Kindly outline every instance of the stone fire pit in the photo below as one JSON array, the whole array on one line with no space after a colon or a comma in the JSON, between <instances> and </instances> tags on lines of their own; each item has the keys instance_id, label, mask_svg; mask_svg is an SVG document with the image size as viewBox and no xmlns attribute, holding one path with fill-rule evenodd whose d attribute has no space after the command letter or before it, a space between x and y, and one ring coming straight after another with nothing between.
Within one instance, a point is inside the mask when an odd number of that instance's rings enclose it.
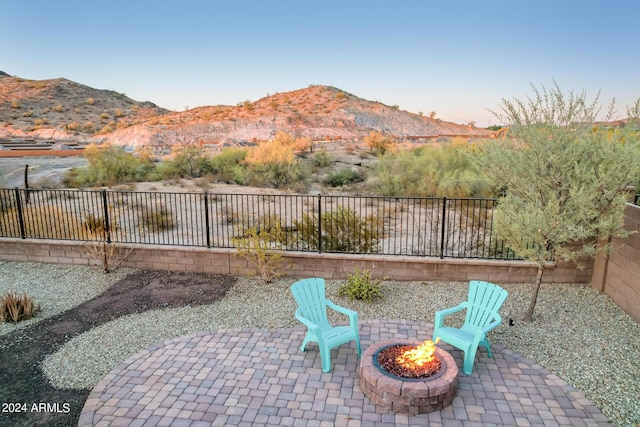
<instances>
[{"instance_id":1,"label":"stone fire pit","mask_svg":"<svg viewBox=\"0 0 640 427\"><path fill-rule=\"evenodd\" d=\"M458 373L458 369L454 359L449 353L439 348L435 349L435 356L440 359L441 365L440 370L433 375L425 378L404 378L393 375L386 371L377 362L378 353L388 347L396 345L417 345L421 343L411 343L392 341L386 341L372 345L362 354L359 371L360 379L360 387L373 403L384 407L397 413L412 414L428 413L449 406L455 396Z\"/></svg>"}]
</instances>

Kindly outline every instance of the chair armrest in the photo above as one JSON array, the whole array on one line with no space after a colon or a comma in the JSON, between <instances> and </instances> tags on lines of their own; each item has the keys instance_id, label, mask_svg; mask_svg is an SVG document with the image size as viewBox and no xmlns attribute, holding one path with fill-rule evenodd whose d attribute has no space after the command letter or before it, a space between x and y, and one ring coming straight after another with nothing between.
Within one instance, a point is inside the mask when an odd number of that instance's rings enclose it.
<instances>
[{"instance_id":1,"label":"chair armrest","mask_svg":"<svg viewBox=\"0 0 640 427\"><path fill-rule=\"evenodd\" d=\"M468 305L467 300L454 307L449 308L440 310L435 312L435 322L434 326L442 326L444 321L444 317L460 311L466 309Z\"/></svg>"},{"instance_id":2,"label":"chair armrest","mask_svg":"<svg viewBox=\"0 0 640 427\"><path fill-rule=\"evenodd\" d=\"M485 334L498 326L502 323L502 319L500 315L496 315L495 320L491 323L485 327L481 329L484 334Z\"/></svg>"},{"instance_id":3,"label":"chair armrest","mask_svg":"<svg viewBox=\"0 0 640 427\"><path fill-rule=\"evenodd\" d=\"M326 299L327 308L328 307L336 311L346 315L349 317L351 326L357 325L358 316L356 312L347 308L340 306L336 304L330 300Z\"/></svg>"},{"instance_id":4,"label":"chair armrest","mask_svg":"<svg viewBox=\"0 0 640 427\"><path fill-rule=\"evenodd\" d=\"M297 310L296 308L295 316L297 320L298 320L306 326L311 331L315 333L318 329L318 325L307 319L302 315L302 311L299 307Z\"/></svg>"}]
</instances>

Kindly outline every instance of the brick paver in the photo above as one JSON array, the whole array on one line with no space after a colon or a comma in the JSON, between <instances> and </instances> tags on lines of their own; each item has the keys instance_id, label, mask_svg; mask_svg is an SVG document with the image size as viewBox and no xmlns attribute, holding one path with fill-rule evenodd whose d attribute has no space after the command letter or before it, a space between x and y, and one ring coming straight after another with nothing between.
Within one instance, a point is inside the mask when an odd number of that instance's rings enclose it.
<instances>
[{"instance_id":1,"label":"brick paver","mask_svg":"<svg viewBox=\"0 0 640 427\"><path fill-rule=\"evenodd\" d=\"M272 425L311 426L399 426L560 425L610 426L601 412L578 391L547 370L504 348L493 346L494 359L487 359L485 349L479 349L472 376L459 375L457 396L451 406L440 411L413 416L397 414L373 404L359 388L358 361L354 342L332 350L332 372L323 374L316 344L310 343L305 354L298 350L306 331L303 327L281 329L235 329L208 331L167 341L141 351L116 367L90 393L79 419L79 426L155 425L188 426L268 426ZM371 344L391 339L421 341L431 338L432 325L420 322L398 320L360 321L360 334L363 351ZM462 353L444 342L441 347L453 355L461 371Z\"/></svg>"}]
</instances>

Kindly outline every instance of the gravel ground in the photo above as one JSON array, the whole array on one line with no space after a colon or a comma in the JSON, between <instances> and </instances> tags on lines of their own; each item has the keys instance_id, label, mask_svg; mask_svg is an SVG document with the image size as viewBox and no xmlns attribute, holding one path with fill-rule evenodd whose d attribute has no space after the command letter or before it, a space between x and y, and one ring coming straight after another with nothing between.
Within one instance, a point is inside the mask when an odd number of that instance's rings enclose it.
<instances>
[{"instance_id":1,"label":"gravel ground","mask_svg":"<svg viewBox=\"0 0 640 427\"><path fill-rule=\"evenodd\" d=\"M640 423L640 325L616 306L611 299L587 286L558 284L541 286L533 324L520 321L529 301L531 284L510 284L504 286L510 293L501 311L504 321L489 337L492 342L510 349L544 366L584 393L616 426L637 427ZM52 385L62 388L91 388L116 365L143 348L170 338L209 329L245 327L282 327L299 326L293 315L296 305L288 289L294 279L282 279L270 285L263 285L255 278L240 278L225 298L211 305L151 311L119 318L72 339L58 351L44 361L43 368ZM10 290L25 291L43 305L43 317L58 313L98 294L130 271L120 270L105 276L98 269L76 266L0 262L0 294ZM337 303L356 310L361 319L408 319L432 323L435 310L455 305L466 298L468 284L456 282L384 282L386 301L369 304L336 296L340 281L327 281L327 294ZM22 325L0 324L0 335ZM257 288L261 295L256 298ZM510 317L514 324L509 326Z\"/></svg>"}]
</instances>

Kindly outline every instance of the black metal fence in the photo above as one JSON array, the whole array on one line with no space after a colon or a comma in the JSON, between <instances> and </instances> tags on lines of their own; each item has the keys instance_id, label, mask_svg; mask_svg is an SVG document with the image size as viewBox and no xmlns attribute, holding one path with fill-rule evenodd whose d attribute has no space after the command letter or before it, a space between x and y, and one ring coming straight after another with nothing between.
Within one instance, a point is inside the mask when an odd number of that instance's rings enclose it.
<instances>
[{"instance_id":1,"label":"black metal fence","mask_svg":"<svg viewBox=\"0 0 640 427\"><path fill-rule=\"evenodd\" d=\"M174 193L119 191L49 190L19 189L0 189L0 237L11 237L89 241L103 238L109 242L229 248L234 246L233 239L246 236L250 229L271 230L279 223L283 231L282 244L284 249L298 251L357 253L463 258L516 259L496 237L492 226L494 199L422 198L257 194Z\"/></svg>"}]
</instances>

